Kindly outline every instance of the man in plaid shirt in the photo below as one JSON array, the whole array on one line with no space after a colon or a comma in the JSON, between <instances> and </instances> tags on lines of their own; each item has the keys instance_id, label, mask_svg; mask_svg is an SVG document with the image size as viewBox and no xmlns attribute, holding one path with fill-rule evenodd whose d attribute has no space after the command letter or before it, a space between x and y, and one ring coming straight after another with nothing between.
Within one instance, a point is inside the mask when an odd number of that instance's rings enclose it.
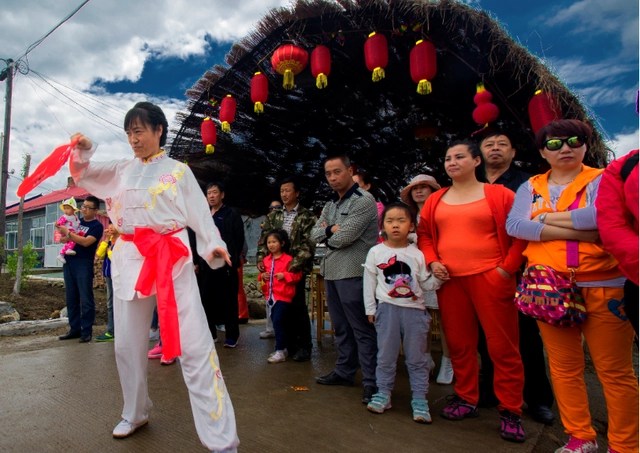
<instances>
[{"instance_id":1,"label":"man in plaid shirt","mask_svg":"<svg viewBox=\"0 0 640 453\"><path fill-rule=\"evenodd\" d=\"M280 183L280 193L284 208L275 210L267 215L258 245L257 260L257 266L261 273L265 271L263 260L268 253L266 242L267 233L274 228L282 228L288 233L290 241L290 248L289 253L293 258L290 264L290 272L303 271L303 278L297 283L296 292L285 323L288 352L293 355L293 360L301 362L310 360L312 345L310 320L305 295L305 286L306 276L312 271L315 245L309 238L311 231L317 219L313 213L299 204L298 200L300 189L297 182L291 178L287 178Z\"/></svg>"},{"instance_id":2,"label":"man in plaid shirt","mask_svg":"<svg viewBox=\"0 0 640 453\"><path fill-rule=\"evenodd\" d=\"M376 244L378 233L378 214L375 200L370 193L361 189L352 179L353 173L350 160L346 155L327 159L324 166L326 178L330 186L335 192L334 198L326 204L320 217L312 231L311 238L314 242L325 242L329 250L321 265L321 272L324 277L326 299L335 334L338 350L338 356L333 372L315 379L318 383L328 385L353 385L359 362L362 369L364 390L362 402L366 404L377 391L375 374L377 349L376 331L373 325L369 323L365 311L363 297L363 266L369 249Z\"/></svg>"}]
</instances>

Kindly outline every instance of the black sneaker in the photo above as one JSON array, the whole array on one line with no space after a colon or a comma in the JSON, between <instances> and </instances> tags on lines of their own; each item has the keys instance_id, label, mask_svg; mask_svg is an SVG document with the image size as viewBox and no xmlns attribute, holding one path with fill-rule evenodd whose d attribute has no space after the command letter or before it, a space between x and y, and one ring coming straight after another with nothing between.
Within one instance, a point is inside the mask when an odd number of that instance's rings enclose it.
<instances>
[{"instance_id":1,"label":"black sneaker","mask_svg":"<svg viewBox=\"0 0 640 453\"><path fill-rule=\"evenodd\" d=\"M332 385L353 386L354 382L344 378L340 376L333 371L328 374L320 377L316 377L316 382L323 385Z\"/></svg>"},{"instance_id":2,"label":"black sneaker","mask_svg":"<svg viewBox=\"0 0 640 453\"><path fill-rule=\"evenodd\" d=\"M369 385L365 385L364 388L363 396L362 401L363 404L368 404L371 400L374 394L378 393L378 388L375 386Z\"/></svg>"},{"instance_id":3,"label":"black sneaker","mask_svg":"<svg viewBox=\"0 0 640 453\"><path fill-rule=\"evenodd\" d=\"M305 362L310 360L311 356L310 352L303 348L299 348L293 356L293 360L297 362Z\"/></svg>"}]
</instances>

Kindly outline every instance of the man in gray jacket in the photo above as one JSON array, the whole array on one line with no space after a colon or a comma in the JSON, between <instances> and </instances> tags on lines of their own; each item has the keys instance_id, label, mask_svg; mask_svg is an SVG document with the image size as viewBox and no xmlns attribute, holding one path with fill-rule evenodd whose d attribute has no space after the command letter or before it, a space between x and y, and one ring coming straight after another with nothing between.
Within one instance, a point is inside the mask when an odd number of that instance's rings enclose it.
<instances>
[{"instance_id":1,"label":"man in gray jacket","mask_svg":"<svg viewBox=\"0 0 640 453\"><path fill-rule=\"evenodd\" d=\"M370 248L375 245L378 235L378 220L377 207L373 196L352 181L353 171L348 156L339 156L326 159L324 166L326 179L330 186L335 192L334 198L326 204L321 215L311 233L310 239L317 243L324 242L329 250L321 264L321 272L324 277L326 298L338 348L338 356L333 372L315 379L319 384L332 385L353 385L359 361L362 369L364 390L362 402L366 404L377 390L375 377L377 346L375 327L369 323L365 314L363 298L363 263Z\"/></svg>"}]
</instances>

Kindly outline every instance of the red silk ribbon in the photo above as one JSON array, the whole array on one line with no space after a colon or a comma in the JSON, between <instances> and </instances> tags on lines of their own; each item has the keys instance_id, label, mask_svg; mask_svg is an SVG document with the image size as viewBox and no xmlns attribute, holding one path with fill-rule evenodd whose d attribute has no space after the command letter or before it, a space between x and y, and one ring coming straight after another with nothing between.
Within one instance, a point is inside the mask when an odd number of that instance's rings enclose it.
<instances>
[{"instance_id":1,"label":"red silk ribbon","mask_svg":"<svg viewBox=\"0 0 640 453\"><path fill-rule=\"evenodd\" d=\"M167 234L159 234L149 228L135 228L133 235L121 233L120 238L125 241L133 242L145 259L135 287L136 291L140 292L145 297L151 294L154 282L156 286L156 292L158 313L161 329L163 352L165 359L169 360L181 355L179 323L173 281L173 267L181 258L189 255L189 250L180 239L172 236L180 230Z\"/></svg>"}]
</instances>

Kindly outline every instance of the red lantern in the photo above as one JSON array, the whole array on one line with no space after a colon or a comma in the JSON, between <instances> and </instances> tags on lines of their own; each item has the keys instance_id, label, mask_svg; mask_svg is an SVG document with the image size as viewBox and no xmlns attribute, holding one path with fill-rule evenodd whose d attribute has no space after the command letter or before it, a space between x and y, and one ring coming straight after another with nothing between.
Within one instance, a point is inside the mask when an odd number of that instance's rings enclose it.
<instances>
[{"instance_id":1,"label":"red lantern","mask_svg":"<svg viewBox=\"0 0 640 453\"><path fill-rule=\"evenodd\" d=\"M284 76L283 87L288 90L294 88L294 75L297 75L305 69L308 63L308 53L303 48L291 44L287 44L279 47L274 53L271 60L271 63L275 71Z\"/></svg>"},{"instance_id":2,"label":"red lantern","mask_svg":"<svg viewBox=\"0 0 640 453\"><path fill-rule=\"evenodd\" d=\"M420 94L430 94L432 90L429 80L434 78L437 72L436 59L436 50L434 45L430 42L419 40L410 53L410 66L411 76L414 82L418 84L417 91Z\"/></svg>"},{"instance_id":3,"label":"red lantern","mask_svg":"<svg viewBox=\"0 0 640 453\"><path fill-rule=\"evenodd\" d=\"M221 102L220 111L220 115L221 127L222 131L226 132L230 132L231 128L230 125L234 122L235 118L236 108L236 101L231 95L227 95Z\"/></svg>"},{"instance_id":4,"label":"red lantern","mask_svg":"<svg viewBox=\"0 0 640 453\"><path fill-rule=\"evenodd\" d=\"M330 74L331 68L331 57L329 49L327 47L320 45L315 48L311 54L311 69L313 77L316 78L316 84L317 88L321 89L326 87L328 82L326 77Z\"/></svg>"},{"instance_id":5,"label":"red lantern","mask_svg":"<svg viewBox=\"0 0 640 453\"><path fill-rule=\"evenodd\" d=\"M254 103L254 112L258 114L263 113L264 109L263 103L266 103L268 96L268 80L266 76L260 72L256 72L251 82L251 98Z\"/></svg>"},{"instance_id":6,"label":"red lantern","mask_svg":"<svg viewBox=\"0 0 640 453\"><path fill-rule=\"evenodd\" d=\"M372 73L372 80L375 82L379 81L385 77L385 73L384 69L388 63L388 46L387 41L384 35L373 32L369 36L365 44L364 50L365 54L365 59L367 67Z\"/></svg>"},{"instance_id":7,"label":"red lantern","mask_svg":"<svg viewBox=\"0 0 640 453\"><path fill-rule=\"evenodd\" d=\"M206 153L211 155L214 151L214 146L216 142L216 129L215 124L209 117L205 117L201 125L201 134L203 143L206 147Z\"/></svg>"},{"instance_id":8,"label":"red lantern","mask_svg":"<svg viewBox=\"0 0 640 453\"><path fill-rule=\"evenodd\" d=\"M485 128L490 123L496 120L499 114L499 109L495 104L491 103L492 98L492 94L486 90L483 83L477 83L477 93L474 97L474 103L478 106L474 110L472 114L473 119L479 124L484 124Z\"/></svg>"},{"instance_id":9,"label":"red lantern","mask_svg":"<svg viewBox=\"0 0 640 453\"><path fill-rule=\"evenodd\" d=\"M535 133L543 127L554 121L561 119L561 110L556 100L548 93L538 90L528 104L528 111L533 132Z\"/></svg>"}]
</instances>

